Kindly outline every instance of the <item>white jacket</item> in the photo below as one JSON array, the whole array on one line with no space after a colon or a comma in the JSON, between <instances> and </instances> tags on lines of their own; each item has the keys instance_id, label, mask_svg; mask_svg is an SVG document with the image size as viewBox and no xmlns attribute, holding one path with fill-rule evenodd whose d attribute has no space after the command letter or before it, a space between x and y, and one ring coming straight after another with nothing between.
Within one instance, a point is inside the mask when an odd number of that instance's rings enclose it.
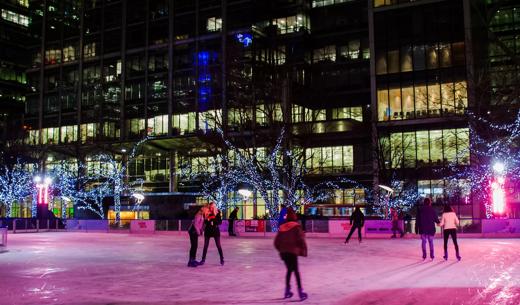
<instances>
[{"instance_id":1,"label":"white jacket","mask_svg":"<svg viewBox=\"0 0 520 305\"><path fill-rule=\"evenodd\" d=\"M442 214L442 217L440 223L441 228L443 225L444 229L444 230L449 229L456 229L459 224L459 220L457 217L455 212L446 212Z\"/></svg>"}]
</instances>

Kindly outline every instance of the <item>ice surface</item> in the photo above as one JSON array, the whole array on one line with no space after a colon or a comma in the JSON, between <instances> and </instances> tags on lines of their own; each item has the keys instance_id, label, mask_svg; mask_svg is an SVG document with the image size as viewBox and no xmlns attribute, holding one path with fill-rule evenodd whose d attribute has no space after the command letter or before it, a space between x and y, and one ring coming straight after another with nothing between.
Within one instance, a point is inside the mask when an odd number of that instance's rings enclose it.
<instances>
[{"instance_id":1,"label":"ice surface","mask_svg":"<svg viewBox=\"0 0 520 305\"><path fill-rule=\"evenodd\" d=\"M58 233L34 233L9 235L8 252L0 253L0 304L256 304L290 304L298 299L283 300L284 278L284 267L273 247L271 238L223 238L222 243L226 262L225 266L220 266L216 248L211 243L206 265L195 268L186 267L189 244L188 236L107 234L103 233ZM420 241L416 239L371 239L359 244L354 239L346 246L341 239L309 238L309 257L299 259L304 287L310 298L304 304L436 304L473 304L520 305L520 239L460 239L462 262L457 262L454 257L453 248L450 242L450 258L447 263L442 260L442 240L436 240L436 260L423 262L420 256ZM200 241L198 259L202 245Z\"/></svg>"}]
</instances>

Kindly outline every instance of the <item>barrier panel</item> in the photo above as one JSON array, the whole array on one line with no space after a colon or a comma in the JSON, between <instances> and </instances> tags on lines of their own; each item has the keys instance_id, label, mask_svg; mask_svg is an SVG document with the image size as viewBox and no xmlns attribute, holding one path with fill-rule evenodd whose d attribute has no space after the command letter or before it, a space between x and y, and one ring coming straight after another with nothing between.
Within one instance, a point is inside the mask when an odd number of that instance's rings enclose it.
<instances>
[{"instance_id":1,"label":"barrier panel","mask_svg":"<svg viewBox=\"0 0 520 305\"><path fill-rule=\"evenodd\" d=\"M151 234L155 233L155 220L132 220L130 223L130 233L138 233Z\"/></svg>"},{"instance_id":2,"label":"barrier panel","mask_svg":"<svg viewBox=\"0 0 520 305\"><path fill-rule=\"evenodd\" d=\"M482 219L482 233L520 233L520 219Z\"/></svg>"},{"instance_id":3,"label":"barrier panel","mask_svg":"<svg viewBox=\"0 0 520 305\"><path fill-rule=\"evenodd\" d=\"M103 231L108 232L109 228L109 221L107 220L77 220L71 219L66 221L66 230L69 231Z\"/></svg>"},{"instance_id":4,"label":"barrier panel","mask_svg":"<svg viewBox=\"0 0 520 305\"><path fill-rule=\"evenodd\" d=\"M350 220L329 220L328 226L330 235L343 236L347 236L352 226L350 223ZM365 231L366 230L362 229L362 235L365 236ZM353 233L357 236L357 231Z\"/></svg>"},{"instance_id":5,"label":"barrier panel","mask_svg":"<svg viewBox=\"0 0 520 305\"><path fill-rule=\"evenodd\" d=\"M0 246L6 247L7 245L7 228L0 228L1 241Z\"/></svg>"},{"instance_id":6,"label":"barrier panel","mask_svg":"<svg viewBox=\"0 0 520 305\"><path fill-rule=\"evenodd\" d=\"M365 223L365 233L366 235L371 234L393 234L392 229L392 221L390 220L366 220ZM401 219L399 222L399 226L402 230L403 228L403 222Z\"/></svg>"}]
</instances>

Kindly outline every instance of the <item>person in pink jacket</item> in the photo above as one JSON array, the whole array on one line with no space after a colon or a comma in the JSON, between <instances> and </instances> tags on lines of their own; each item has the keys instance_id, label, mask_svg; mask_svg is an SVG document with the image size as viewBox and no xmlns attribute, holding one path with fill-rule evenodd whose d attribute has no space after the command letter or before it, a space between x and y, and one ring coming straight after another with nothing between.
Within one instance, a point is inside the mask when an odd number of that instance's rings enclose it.
<instances>
[{"instance_id":1,"label":"person in pink jacket","mask_svg":"<svg viewBox=\"0 0 520 305\"><path fill-rule=\"evenodd\" d=\"M455 247L456 253L456 257L460 262L461 258L459 253L459 249L457 241L457 228L459 224L459 220L455 213L450 205L445 205L443 214L442 215L441 220L439 225L443 228L444 244L444 259L447 260L448 258L447 246L449 237L451 236Z\"/></svg>"}]
</instances>

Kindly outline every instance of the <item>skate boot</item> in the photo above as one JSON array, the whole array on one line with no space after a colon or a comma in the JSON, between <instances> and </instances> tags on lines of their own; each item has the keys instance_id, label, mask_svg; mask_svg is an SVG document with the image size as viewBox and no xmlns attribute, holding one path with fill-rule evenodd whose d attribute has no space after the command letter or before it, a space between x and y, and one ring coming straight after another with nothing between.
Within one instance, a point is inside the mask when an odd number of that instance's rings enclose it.
<instances>
[{"instance_id":1,"label":"skate boot","mask_svg":"<svg viewBox=\"0 0 520 305\"><path fill-rule=\"evenodd\" d=\"M307 293L303 292L303 289L301 288L300 287L298 291L301 302L302 301L303 301L307 299L308 297Z\"/></svg>"},{"instance_id":2,"label":"skate boot","mask_svg":"<svg viewBox=\"0 0 520 305\"><path fill-rule=\"evenodd\" d=\"M202 260L197 263L199 265L204 265L205 263L205 258L202 258L204 259L200 259Z\"/></svg>"},{"instance_id":3,"label":"skate boot","mask_svg":"<svg viewBox=\"0 0 520 305\"><path fill-rule=\"evenodd\" d=\"M447 252L445 252L443 257L446 262L448 260L448 256Z\"/></svg>"},{"instance_id":4,"label":"skate boot","mask_svg":"<svg viewBox=\"0 0 520 305\"><path fill-rule=\"evenodd\" d=\"M434 258L434 252L432 252L434 251L430 252L430 257L433 262Z\"/></svg>"},{"instance_id":5,"label":"skate boot","mask_svg":"<svg viewBox=\"0 0 520 305\"><path fill-rule=\"evenodd\" d=\"M223 267L224 263L224 259L222 257L220 260L220 263Z\"/></svg>"},{"instance_id":6,"label":"skate boot","mask_svg":"<svg viewBox=\"0 0 520 305\"><path fill-rule=\"evenodd\" d=\"M286 287L284 297L284 298L288 299L286 298L291 298L293 295L292 291L291 293L290 287Z\"/></svg>"},{"instance_id":7,"label":"skate boot","mask_svg":"<svg viewBox=\"0 0 520 305\"><path fill-rule=\"evenodd\" d=\"M349 240L347 238L344 243L344 244L348 244L349 242Z\"/></svg>"},{"instance_id":8,"label":"skate boot","mask_svg":"<svg viewBox=\"0 0 520 305\"><path fill-rule=\"evenodd\" d=\"M457 260L460 261L461 261L461 257L458 252L456 255Z\"/></svg>"},{"instance_id":9,"label":"skate boot","mask_svg":"<svg viewBox=\"0 0 520 305\"><path fill-rule=\"evenodd\" d=\"M188 263L187 266L190 267L197 267L198 265L198 264L195 260L191 259Z\"/></svg>"}]
</instances>

